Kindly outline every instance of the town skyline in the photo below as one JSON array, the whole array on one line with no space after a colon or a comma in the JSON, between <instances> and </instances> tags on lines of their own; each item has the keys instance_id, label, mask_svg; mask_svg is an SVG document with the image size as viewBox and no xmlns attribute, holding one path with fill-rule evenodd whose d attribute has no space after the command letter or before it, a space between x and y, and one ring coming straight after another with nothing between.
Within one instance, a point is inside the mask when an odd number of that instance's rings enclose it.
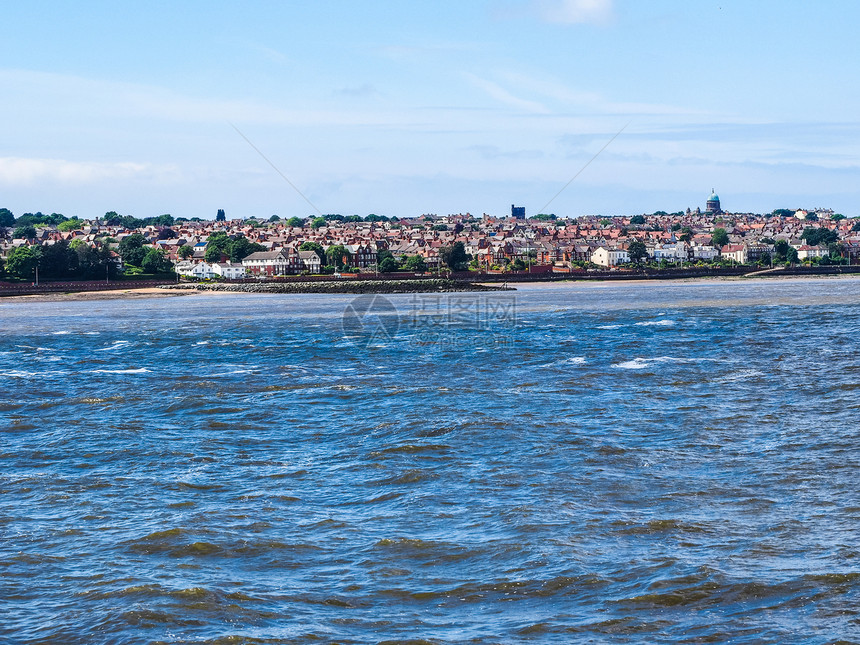
<instances>
[{"instance_id":1,"label":"town skyline","mask_svg":"<svg viewBox=\"0 0 860 645\"><path fill-rule=\"evenodd\" d=\"M860 203L856 154L860 100L852 65L860 53L851 28L860 17L856 4L839 1L816 7L764 1L753 6L734 0L691 4L673 0L637 3L620 0L487 0L466 5L447 1L428 7L380 1L358 5L335 0L311 6L194 2L175 7L146 8L103 3L16 5L6 11L7 45L0 73L6 91L0 113L5 146L0 159L0 195L13 212L63 212L84 217L118 206L140 218L166 213L207 219L219 207L238 217L310 215L302 194L323 213L375 213L389 216L486 211L502 215L512 199L535 214L576 176L547 209L561 216L616 215L693 207L712 185L733 198L727 208L748 212L826 205L847 215Z\"/></svg>"}]
</instances>

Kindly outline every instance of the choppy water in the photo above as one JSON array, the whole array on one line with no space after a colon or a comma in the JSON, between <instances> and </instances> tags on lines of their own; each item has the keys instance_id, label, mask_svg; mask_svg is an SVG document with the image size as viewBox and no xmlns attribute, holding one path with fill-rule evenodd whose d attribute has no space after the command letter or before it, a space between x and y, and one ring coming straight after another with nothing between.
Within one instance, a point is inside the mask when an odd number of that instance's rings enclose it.
<instances>
[{"instance_id":1,"label":"choppy water","mask_svg":"<svg viewBox=\"0 0 860 645\"><path fill-rule=\"evenodd\" d=\"M860 641L860 430L860 280L755 283L522 287L515 295L457 296L452 300L396 296L370 303L347 296L207 295L136 301L0 304L0 641L14 643L492 643L649 642L816 643Z\"/></svg>"}]
</instances>

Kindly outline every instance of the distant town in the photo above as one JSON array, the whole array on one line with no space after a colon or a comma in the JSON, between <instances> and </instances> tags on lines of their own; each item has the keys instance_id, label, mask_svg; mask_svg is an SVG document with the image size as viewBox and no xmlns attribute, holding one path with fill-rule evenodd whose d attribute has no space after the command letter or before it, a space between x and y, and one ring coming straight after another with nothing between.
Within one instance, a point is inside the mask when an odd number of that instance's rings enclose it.
<instances>
[{"instance_id":1,"label":"distant town","mask_svg":"<svg viewBox=\"0 0 860 645\"><path fill-rule=\"evenodd\" d=\"M779 209L767 214L724 212L719 197L712 192L702 208L626 216L559 218L551 214L528 215L523 207L514 206L503 216L462 214L427 215L411 218L329 215L303 218L233 219L220 209L213 220L189 219L167 215L143 219L111 212L94 219L69 218L59 214L25 213L17 217L8 209L0 209L0 281L115 279L121 277L177 275L192 280L240 280L302 275L389 274L431 274L443 271L517 275L527 273L574 273L592 270L615 271L647 267L657 270L678 267L853 265L860 263L860 222L825 208Z\"/></svg>"}]
</instances>

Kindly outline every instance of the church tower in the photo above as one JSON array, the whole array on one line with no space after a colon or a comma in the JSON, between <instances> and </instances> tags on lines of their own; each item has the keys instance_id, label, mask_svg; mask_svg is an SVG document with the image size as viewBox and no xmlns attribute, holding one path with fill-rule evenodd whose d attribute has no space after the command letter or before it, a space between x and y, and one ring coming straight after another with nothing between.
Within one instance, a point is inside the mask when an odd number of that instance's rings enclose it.
<instances>
[{"instance_id":1,"label":"church tower","mask_svg":"<svg viewBox=\"0 0 860 645\"><path fill-rule=\"evenodd\" d=\"M722 213L719 197L712 188L712 193L708 198L706 204L706 213L718 214Z\"/></svg>"}]
</instances>

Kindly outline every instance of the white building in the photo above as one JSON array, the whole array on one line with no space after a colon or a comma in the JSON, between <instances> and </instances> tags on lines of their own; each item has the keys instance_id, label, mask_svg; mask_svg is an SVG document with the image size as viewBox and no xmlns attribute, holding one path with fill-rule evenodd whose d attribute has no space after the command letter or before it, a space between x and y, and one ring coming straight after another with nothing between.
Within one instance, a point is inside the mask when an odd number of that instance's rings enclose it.
<instances>
[{"instance_id":1,"label":"white building","mask_svg":"<svg viewBox=\"0 0 860 645\"><path fill-rule=\"evenodd\" d=\"M718 254L716 248L710 245L694 245L692 248L692 255L694 259L708 261L713 260Z\"/></svg>"},{"instance_id":2,"label":"white building","mask_svg":"<svg viewBox=\"0 0 860 645\"><path fill-rule=\"evenodd\" d=\"M747 248L741 244L737 244L735 245L727 245L721 249L721 256L726 259L731 260L739 264L744 264L747 260Z\"/></svg>"},{"instance_id":3,"label":"white building","mask_svg":"<svg viewBox=\"0 0 860 645\"><path fill-rule=\"evenodd\" d=\"M649 254L656 262L664 259L670 262L683 261L687 259L687 251L686 246L682 241L674 244L665 244L656 246L648 249Z\"/></svg>"},{"instance_id":4,"label":"white building","mask_svg":"<svg viewBox=\"0 0 860 645\"><path fill-rule=\"evenodd\" d=\"M796 248L799 260L824 257L830 255L827 247L803 245Z\"/></svg>"},{"instance_id":5,"label":"white building","mask_svg":"<svg viewBox=\"0 0 860 645\"><path fill-rule=\"evenodd\" d=\"M175 266L175 271L181 275L198 279L211 279L217 275L210 264L205 262L200 262L196 263L188 261L180 261Z\"/></svg>"},{"instance_id":6,"label":"white building","mask_svg":"<svg viewBox=\"0 0 860 645\"><path fill-rule=\"evenodd\" d=\"M321 260L317 252L312 250L302 251L301 250L297 253L303 265L305 271L306 270L313 274L319 274L322 266Z\"/></svg>"},{"instance_id":7,"label":"white building","mask_svg":"<svg viewBox=\"0 0 860 645\"><path fill-rule=\"evenodd\" d=\"M243 259L242 263L247 274L259 276L265 276L286 275L301 270L301 265L297 256L292 255L286 247L275 251L269 251L257 252L250 255Z\"/></svg>"},{"instance_id":8,"label":"white building","mask_svg":"<svg viewBox=\"0 0 860 645\"><path fill-rule=\"evenodd\" d=\"M592 254L590 260L593 263L601 266L610 267L629 262L629 256L626 250L614 248L598 247Z\"/></svg>"},{"instance_id":9,"label":"white building","mask_svg":"<svg viewBox=\"0 0 860 645\"><path fill-rule=\"evenodd\" d=\"M226 263L213 263L211 266L212 272L223 278L231 280L241 279L245 278L246 274L245 268L242 264L225 262Z\"/></svg>"}]
</instances>

